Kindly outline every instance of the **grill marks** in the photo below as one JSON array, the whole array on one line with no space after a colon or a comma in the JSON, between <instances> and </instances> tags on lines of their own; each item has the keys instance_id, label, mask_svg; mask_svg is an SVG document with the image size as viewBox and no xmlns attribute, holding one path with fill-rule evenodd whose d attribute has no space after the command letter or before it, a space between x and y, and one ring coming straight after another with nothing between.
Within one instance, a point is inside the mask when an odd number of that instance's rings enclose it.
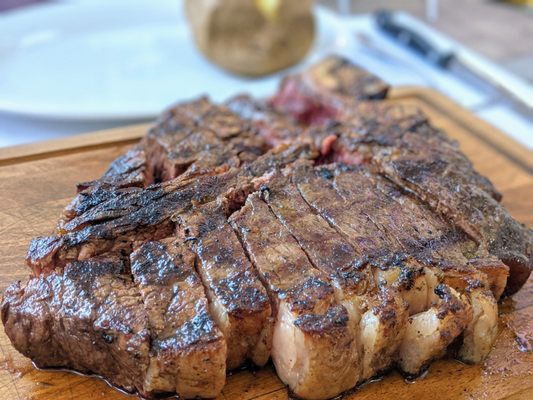
<instances>
[{"instance_id":1,"label":"grill marks","mask_svg":"<svg viewBox=\"0 0 533 400\"><path fill-rule=\"evenodd\" d=\"M232 170L218 175L208 175L195 179L180 181L179 179L150 186L144 189L134 188L123 189L110 199L106 199L83 214L73 219L63 226L59 235L33 239L28 252L27 262L36 274L56 268L62 268L67 262L78 259L85 259L108 252L130 254L135 244L150 240L157 240L170 236L174 230L173 216L191 208L192 204L200 204L214 200L220 194L233 188L239 176L239 170Z\"/></svg>"},{"instance_id":2,"label":"grill marks","mask_svg":"<svg viewBox=\"0 0 533 400\"><path fill-rule=\"evenodd\" d=\"M194 269L194 255L171 239L159 242L151 241L144 244L131 255L131 275L126 274L126 266L121 260L112 258L97 258L69 263L62 274L52 273L33 278L23 287L18 282L7 289L2 309L2 317L6 331L20 351L29 356L41 367L64 367L104 376L114 384L132 392L136 391L145 396L175 393L186 398L216 396L225 384L226 342L210 314L203 286Z\"/></svg>"},{"instance_id":3,"label":"grill marks","mask_svg":"<svg viewBox=\"0 0 533 400\"><path fill-rule=\"evenodd\" d=\"M302 166L296 169L292 177L301 195L314 211L321 216L347 241L354 247L358 254L365 254L367 259L383 257L390 253L389 244L384 234L368 215L360 212L356 202L346 202L342 196L334 190L329 181L334 178L334 173L329 169L323 168L315 169L310 166Z\"/></svg>"},{"instance_id":4,"label":"grill marks","mask_svg":"<svg viewBox=\"0 0 533 400\"><path fill-rule=\"evenodd\" d=\"M507 291L510 295L523 285L533 268L533 233L512 218L499 202L501 196L488 179L477 173L468 159L458 148L458 144L430 125L425 116L416 108L373 101L355 102L361 92L356 92L348 96L343 86L335 84L343 80L325 61L323 66L318 68L319 73L308 71L285 79L283 88L273 101L277 109L313 126L328 126L334 123L342 123L343 128L335 130L336 137L331 148L330 158L336 161L356 164L370 162L384 175L401 187L412 192L435 212L444 216L465 232L488 252L503 261L510 269Z\"/></svg>"},{"instance_id":5,"label":"grill marks","mask_svg":"<svg viewBox=\"0 0 533 400\"><path fill-rule=\"evenodd\" d=\"M245 254L234 231L226 222L226 214L240 207L254 187L268 179L268 172L298 160L312 158L315 153L309 144L282 145L246 164L246 168L204 174L194 180L184 175L174 180L151 185L145 188L115 188L113 195L101 198L101 202L90 207L84 212L65 222L57 236L37 239L29 251L29 262L39 272L61 267L76 259L92 259L99 254L117 254L122 258L139 286L150 321L148 326L152 343L146 375L134 389L144 393L176 392L184 397L213 396L221 390L226 369L237 368L248 358L258 365L264 365L269 358L272 341L272 312L269 298ZM160 239L174 235L177 220L189 246L197 253L197 266L203 281L186 274L190 265L187 248L167 241L160 243ZM189 303L184 303L180 293L197 300L197 307L191 309ZM199 284L205 284L209 307L206 300ZM154 295L160 305L154 304ZM160 307L166 302L168 307Z\"/></svg>"},{"instance_id":6,"label":"grill marks","mask_svg":"<svg viewBox=\"0 0 533 400\"><path fill-rule=\"evenodd\" d=\"M347 96L345 89L331 82L340 82L340 77L325 64L319 75L310 71L287 78L282 89L273 101L277 109L313 126L328 126L333 123L342 123L343 128L336 130L329 156L331 160L355 164L371 162L381 173L399 186L412 192L435 212L443 216L465 232L488 252L503 261L510 269L507 291L510 295L523 285L533 268L533 232L514 220L500 204L501 196L489 180L478 173L464 154L458 149L458 145L429 124L426 117L416 108L373 101L355 102L357 95Z\"/></svg>"},{"instance_id":7,"label":"grill marks","mask_svg":"<svg viewBox=\"0 0 533 400\"><path fill-rule=\"evenodd\" d=\"M74 218L88 211L102 202L106 200L114 197L124 188L144 187L152 181L148 171L145 151L142 146L136 146L125 154L113 161L108 169L101 178L90 182L79 183L77 186L78 194L65 209L61 218L58 224L58 230L61 231L63 226Z\"/></svg>"},{"instance_id":8,"label":"grill marks","mask_svg":"<svg viewBox=\"0 0 533 400\"><path fill-rule=\"evenodd\" d=\"M300 196L296 187L290 183L290 179L279 177L271 183L267 202L279 220L291 233L316 267L331 278L331 282L335 289L337 301L345 306L349 316L348 328L353 338L356 355L352 358L353 372L356 382L364 381L389 366L400 342L407 316L404 304L395 290L384 286L378 287L371 274L370 268L361 260L362 256L319 216L314 213Z\"/></svg>"}]
</instances>

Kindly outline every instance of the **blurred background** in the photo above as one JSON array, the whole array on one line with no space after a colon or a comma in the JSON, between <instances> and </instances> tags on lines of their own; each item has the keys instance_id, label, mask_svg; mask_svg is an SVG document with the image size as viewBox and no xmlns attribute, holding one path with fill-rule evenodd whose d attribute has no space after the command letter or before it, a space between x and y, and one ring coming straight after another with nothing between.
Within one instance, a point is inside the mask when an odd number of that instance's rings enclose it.
<instances>
[{"instance_id":1,"label":"blurred background","mask_svg":"<svg viewBox=\"0 0 533 400\"><path fill-rule=\"evenodd\" d=\"M172 103L206 94L218 102L238 92L249 92L258 97L272 94L284 74L296 71L331 53L339 53L394 85L416 85L434 88L499 128L520 143L533 149L533 0L496 1L492 0L206 0L0 0L0 148L150 120Z\"/></svg>"}]
</instances>

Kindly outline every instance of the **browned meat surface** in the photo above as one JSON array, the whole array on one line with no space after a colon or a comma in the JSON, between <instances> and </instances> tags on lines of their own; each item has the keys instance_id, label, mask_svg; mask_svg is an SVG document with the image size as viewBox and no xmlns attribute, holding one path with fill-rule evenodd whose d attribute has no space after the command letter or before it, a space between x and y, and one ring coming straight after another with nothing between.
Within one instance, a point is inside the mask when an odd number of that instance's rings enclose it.
<instances>
[{"instance_id":1,"label":"browned meat surface","mask_svg":"<svg viewBox=\"0 0 533 400\"><path fill-rule=\"evenodd\" d=\"M193 211L179 216L180 229L184 240L189 243L198 257L199 271L206 286L211 306L211 312L226 339L228 348L227 361L227 369L238 368L248 358L261 367L267 362L270 356L272 330L271 307L266 291L246 255L235 233L227 222L226 215L228 211L225 204L219 204L212 202Z\"/></svg>"},{"instance_id":2,"label":"browned meat surface","mask_svg":"<svg viewBox=\"0 0 533 400\"><path fill-rule=\"evenodd\" d=\"M15 283L6 290L2 304L2 320L7 335L18 350L32 359L38 367L48 367L69 368L86 373L92 373L106 377L115 384L129 391L143 390L143 378L149 362L150 334L148 327L148 317L142 303L142 298L127 275L123 275L124 266L121 261L103 258L71 263L65 269L62 275L54 273L32 278L25 284Z\"/></svg>"},{"instance_id":3,"label":"browned meat surface","mask_svg":"<svg viewBox=\"0 0 533 400\"><path fill-rule=\"evenodd\" d=\"M34 238L28 251L27 262L35 273L61 268L71 260L84 259L111 251L116 253L129 254L136 243L168 237L174 231L175 225L172 217L189 209L194 205L212 201L220 195L224 195L231 201L243 202L240 198L250 192L253 188L255 180L272 170L283 167L299 159L312 158L316 154L310 144L296 144L291 146L281 145L246 164L240 170L233 168L227 171L217 171L197 177L171 180L141 188L132 188L116 189L110 196L101 196L99 204L92 204L85 212L62 224L57 235L53 236Z\"/></svg>"},{"instance_id":4,"label":"browned meat surface","mask_svg":"<svg viewBox=\"0 0 533 400\"><path fill-rule=\"evenodd\" d=\"M401 341L407 317L406 307L395 288L378 285L373 278L370 265L363 260L363 255L359 253L320 216L311 209L300 195L297 188L291 183L289 178L278 177L270 182L268 188L263 188L263 197L283 226L288 230L304 251L313 266L330 277L337 301L345 307L348 313L350 329L354 338L357 355L353 360L353 371L355 379L360 382L370 378L390 365Z\"/></svg>"},{"instance_id":5,"label":"browned meat surface","mask_svg":"<svg viewBox=\"0 0 533 400\"><path fill-rule=\"evenodd\" d=\"M488 355L498 332L498 298L519 288L531 272L533 245L532 232L514 220L500 203L501 196L488 179L478 174L456 143L431 125L418 109L382 101L389 87L380 80L339 58L330 57L303 73L286 78L273 99L258 101L242 94L219 106L203 98L168 108L137 146L114 161L102 178L78 185L78 195L66 208L53 235L33 239L26 260L34 275L25 283L15 283L3 294L2 319L7 334L17 349L43 367L63 367L103 376L116 386L150 397L178 394L181 398L216 397L224 385L226 372L250 361L261 367L271 358L280 377L295 395L307 399L329 399L394 366L407 375L421 374L434 359L453 351L455 356L467 362L480 362Z\"/></svg>"},{"instance_id":6,"label":"browned meat surface","mask_svg":"<svg viewBox=\"0 0 533 400\"><path fill-rule=\"evenodd\" d=\"M212 397L219 393L225 382L225 362L226 344L222 334L209 314L203 287L193 268L194 259L168 242L146 242L132 256L133 283L125 271L125 265L120 260L96 259L68 264L62 276L55 273L32 279L24 286L17 282L6 291L2 311L2 319L7 333L18 350L31 356L39 367L71 368L83 372L104 376L115 384L129 391L138 391L146 395L161 393L176 393L185 398Z\"/></svg>"},{"instance_id":7,"label":"browned meat surface","mask_svg":"<svg viewBox=\"0 0 533 400\"><path fill-rule=\"evenodd\" d=\"M141 146L136 146L125 154L113 161L108 169L101 178L93 181L81 183L77 184L78 194L65 209L62 217L58 225L58 230L66 223L77 216L82 214L106 199L116 196L118 189L132 187L144 187L153 181L149 175L146 166L146 158L144 150Z\"/></svg>"},{"instance_id":8,"label":"browned meat surface","mask_svg":"<svg viewBox=\"0 0 533 400\"><path fill-rule=\"evenodd\" d=\"M300 213L294 225L301 227L303 215L313 212L327 220L333 229L353 246L358 257L356 265L375 265L373 273L378 282L385 282L393 287L388 289L398 291L405 302L416 324L425 324L428 319L434 322L432 329L436 332L447 329L447 340L436 341L439 335L430 336L431 351L409 355L403 358L417 356L416 360L411 359L408 363L398 362L408 374L417 374L433 357L443 353L448 345L473 321L466 299L460 299L454 294L446 298L456 300L462 307L455 307L447 325L440 326L430 315L443 312L449 305L447 301L442 302L432 294L439 283L430 276L436 275L446 282L447 270L441 267L452 261L449 257L459 253L452 262L460 261L453 270L463 269L464 280L481 279L486 287L490 288L490 282L484 275L467 266L468 261L461 253L463 247L469 247L467 237L459 238L449 232L454 228L448 226L441 220L424 211L425 207L403 196L403 203L411 203L411 212L406 213L401 201L392 199L379 191L376 182L383 179L366 169L358 167L320 167L302 166L296 170L292 177L300 193L311 209ZM302 229L300 235L323 230L311 227ZM448 248L442 252L443 241ZM395 314L402 315L399 307ZM389 333L386 338L395 337ZM391 349L388 343L384 348ZM341 243L342 239L333 239ZM297 203L291 199L291 204ZM497 326L494 319L493 326Z\"/></svg>"},{"instance_id":9,"label":"browned meat surface","mask_svg":"<svg viewBox=\"0 0 533 400\"><path fill-rule=\"evenodd\" d=\"M156 181L163 181L175 178L190 169L196 173L201 170L217 167L239 167L241 160L249 161L264 153L267 149L265 142L258 137L249 123L241 119L225 107L212 104L207 99L203 98L195 102L180 104L170 109L162 119L161 123L151 130L144 139L147 157L150 161L150 170Z\"/></svg>"},{"instance_id":10,"label":"browned meat surface","mask_svg":"<svg viewBox=\"0 0 533 400\"><path fill-rule=\"evenodd\" d=\"M147 174L146 167L147 165L145 152L142 146L137 146L132 149L112 162L107 170L101 178L90 182L80 183L77 186L79 193L91 187L96 186L134 187L143 187L152 181Z\"/></svg>"},{"instance_id":11,"label":"browned meat surface","mask_svg":"<svg viewBox=\"0 0 533 400\"><path fill-rule=\"evenodd\" d=\"M161 239L170 236L174 230L174 223L171 218L175 214L190 207L192 201L199 202L215 198L223 190L228 188L227 184L234 181L238 171L231 171L226 174L211 176L196 180L182 182L172 181L150 186L145 189L135 188L122 189L109 199L104 198L102 202L62 226L60 233L56 236L36 238L30 246L28 254L28 263L36 273L60 268L71 260L84 259L111 251L117 253L129 254L136 242Z\"/></svg>"},{"instance_id":12,"label":"browned meat surface","mask_svg":"<svg viewBox=\"0 0 533 400\"><path fill-rule=\"evenodd\" d=\"M149 364L144 376L143 393L151 395L176 393L183 398L215 397L225 384L226 358L226 340L209 312L207 299L200 279L194 269L194 254L188 252L185 246L177 244L172 239L158 242L146 242L131 255L131 269L134 281L140 291L148 320L151 339Z\"/></svg>"}]
</instances>

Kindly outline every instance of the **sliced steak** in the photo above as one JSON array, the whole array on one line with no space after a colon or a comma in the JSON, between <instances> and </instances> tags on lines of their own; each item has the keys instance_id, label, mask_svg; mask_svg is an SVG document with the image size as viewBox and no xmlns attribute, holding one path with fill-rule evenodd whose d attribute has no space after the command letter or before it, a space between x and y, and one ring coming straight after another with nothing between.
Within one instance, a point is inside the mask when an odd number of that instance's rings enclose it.
<instances>
[{"instance_id":1,"label":"sliced steak","mask_svg":"<svg viewBox=\"0 0 533 400\"><path fill-rule=\"evenodd\" d=\"M277 221L257 192L249 196L244 207L232 216L230 220L266 287L274 305L276 320L273 333L272 358L278 374L282 381L286 383L297 396L312 399L327 398L355 386L358 377L354 360L357 355L354 333L350 326L347 310L335 300L334 291L326 275L314 268L289 232Z\"/></svg>"},{"instance_id":2,"label":"sliced steak","mask_svg":"<svg viewBox=\"0 0 533 400\"><path fill-rule=\"evenodd\" d=\"M409 374L418 373L432 359L445 351L446 347L471 324L475 324L469 302L470 295L466 291L466 282L481 281L488 288L491 282L482 274L467 265L468 261L461 252L463 243L449 243L455 236L449 234L451 228L429 212L418 211L418 217L424 214L424 219L419 221L415 218L416 214L404 212L401 203L379 191L376 186L376 180L381 181L366 168L340 167L323 167L301 166L295 171L293 178L302 196L315 212L324 217L337 232L353 245L360 258L378 267L374 272L377 281L386 283L395 287L408 304L410 313L421 316L412 316L409 323L421 326L446 310L450 319L443 319L441 324L436 321L431 325L432 336L420 337L421 342L429 340L424 346L432 347L432 351L418 354L407 352L398 364ZM449 268L455 272L461 269L460 293L456 293L448 277ZM445 291L451 291L446 299L454 299L454 303L432 294L439 284L439 280L447 284ZM451 268L447 253L451 248L457 255ZM439 340L439 332L446 332L446 340ZM408 351L403 339L400 353ZM447 248L442 252L443 242ZM493 320L494 328L498 322ZM443 268L443 261L448 268ZM417 267L422 262L423 268Z\"/></svg>"},{"instance_id":3,"label":"sliced steak","mask_svg":"<svg viewBox=\"0 0 533 400\"><path fill-rule=\"evenodd\" d=\"M461 257L465 253L474 254L477 248L476 244L454 226L447 223L438 216L400 191L397 187L364 167L342 166L335 165L332 169L325 166L319 169L321 176L331 174L331 185L344 201L353 204L362 213L368 216L396 249L411 254L419 254L426 253L429 257L438 255L443 249L448 255L454 251ZM462 247L457 247L458 240Z\"/></svg>"},{"instance_id":4,"label":"sliced steak","mask_svg":"<svg viewBox=\"0 0 533 400\"><path fill-rule=\"evenodd\" d=\"M328 399L395 365L405 374L419 374L436 358L452 350L465 362L481 362L487 355L498 333L498 300L505 288L512 293L528 278L532 266L533 232L516 222L498 201L502 198L489 180L477 173L454 141L433 126L419 109L383 101L389 86L339 57L330 57L303 73L286 78L275 98L261 102L242 95L217 106L204 97L169 108L137 146L114 162L102 178L78 185L79 194L67 208L53 236L35 238L26 258L35 275L26 284L16 283L6 290L0 311L6 332L16 348L43 367L64 367L103 376L115 385L144 396L216 397L223 388L226 370L238 367L248 359L262 366L271 355L279 376L299 398Z\"/></svg>"},{"instance_id":5,"label":"sliced steak","mask_svg":"<svg viewBox=\"0 0 533 400\"><path fill-rule=\"evenodd\" d=\"M2 306L2 319L6 332L18 350L31 357L38 367L67 368L86 373L104 376L113 384L131 392L136 391L146 396L177 393L183 398L214 397L221 391L225 381L226 341L209 313L207 301L201 281L194 271L194 255L189 254L187 248L178 246L167 240L162 242L147 242L132 255L132 270L135 282L125 273L126 265L118 259L97 258L68 264L61 276L55 272L31 279L26 285L16 283L6 290Z\"/></svg>"},{"instance_id":6,"label":"sliced steak","mask_svg":"<svg viewBox=\"0 0 533 400\"><path fill-rule=\"evenodd\" d=\"M487 356L497 335L497 301L507 280L508 272L507 266L487 253L461 231L435 214L414 198L401 192L392 184L383 178L370 172L367 168L340 168L336 167L333 185L337 191L352 202L360 192L366 193L367 203L361 202L360 208L368 210L367 204L378 205L379 209L371 213L375 222L391 237L397 240L406 254L410 254L425 263L439 267L437 273L442 275L443 282L450 286L449 294L434 299L435 304L439 304L437 314L442 312L443 307L449 311L448 336L454 331L456 337L466 328L466 332L459 355L464 361L479 362ZM463 294L473 306L473 315L465 305L465 301L451 292L451 287ZM413 363L411 354L411 361L401 365L410 373L415 372L420 362ZM426 324L428 316L410 324ZM435 352L438 347L431 338L431 350ZM468 261L476 254L477 258L472 262ZM446 340L441 343L446 345L450 342ZM456 301L458 306L450 308ZM481 338L478 332L485 332ZM376 199L382 198L381 205Z\"/></svg>"},{"instance_id":7,"label":"sliced steak","mask_svg":"<svg viewBox=\"0 0 533 400\"><path fill-rule=\"evenodd\" d=\"M478 174L464 155L444 141L436 141L435 136L423 132L432 129L424 124L411 131L404 132L393 147L385 147L377 146L373 151L373 162L383 174L400 186L414 193L434 210L453 222L472 237L481 246L488 252L501 259L510 269L510 274L507 291L511 293L515 291L527 280L533 265L532 232L512 218L508 212L498 201L500 196L487 179ZM367 142L372 142L375 132L371 127L367 127ZM424 140L427 135L430 139Z\"/></svg>"},{"instance_id":8,"label":"sliced steak","mask_svg":"<svg viewBox=\"0 0 533 400\"><path fill-rule=\"evenodd\" d=\"M144 395L170 394L177 393L181 398L214 397L219 394L225 382L226 360L226 340L210 315L207 300L202 283L194 269L194 254L186 247L168 239L162 241L145 243L131 255L131 269L135 283L139 288L148 319L151 337L150 360L143 384Z\"/></svg>"},{"instance_id":9,"label":"sliced steak","mask_svg":"<svg viewBox=\"0 0 533 400\"><path fill-rule=\"evenodd\" d=\"M117 189L111 196L102 196L101 202L61 226L58 235L34 238L28 251L27 262L36 274L56 269L61 269L70 261L87 258L108 252L121 253L128 256L135 245L150 240L157 240L170 236L176 226L172 217L185 211L196 205L210 202L223 195L237 207L241 204L254 186L254 182L270 172L284 167L300 159L311 159L318 154L310 143L297 143L292 145L280 145L239 169L231 169L224 172L173 180L152 185L145 188L131 188Z\"/></svg>"},{"instance_id":10,"label":"sliced steak","mask_svg":"<svg viewBox=\"0 0 533 400\"><path fill-rule=\"evenodd\" d=\"M252 360L256 365L263 366L269 360L272 337L272 311L267 293L246 255L235 233L226 220L227 205L213 202L197 208L189 213L181 214L178 218L181 233L185 241L189 243L198 257L198 271L207 289L212 314L223 332L228 345L227 368L231 370L242 365L247 358Z\"/></svg>"},{"instance_id":11,"label":"sliced steak","mask_svg":"<svg viewBox=\"0 0 533 400\"><path fill-rule=\"evenodd\" d=\"M6 333L17 350L29 357L41 368L67 368L82 372L103 376L115 385L128 391L143 390L144 378L149 362L150 334L148 327L148 316L143 306L142 298L128 276L122 275L124 267L122 262L111 259L94 259L69 264L62 275L55 273L32 278L25 284L15 283L6 290L2 304L2 319Z\"/></svg>"},{"instance_id":12,"label":"sliced steak","mask_svg":"<svg viewBox=\"0 0 533 400\"><path fill-rule=\"evenodd\" d=\"M381 227L373 221L373 217L358 207L362 204L368 207L378 207L378 204L364 204L369 199L367 194L361 192L361 198L347 201L333 188L332 181L336 173L330 168L323 167L316 169L310 164L299 166L293 173L292 178L303 198L317 214L322 216L344 239L353 246L357 254L363 254L367 260L384 259L393 253L401 250L400 244L395 239L391 241Z\"/></svg>"}]
</instances>

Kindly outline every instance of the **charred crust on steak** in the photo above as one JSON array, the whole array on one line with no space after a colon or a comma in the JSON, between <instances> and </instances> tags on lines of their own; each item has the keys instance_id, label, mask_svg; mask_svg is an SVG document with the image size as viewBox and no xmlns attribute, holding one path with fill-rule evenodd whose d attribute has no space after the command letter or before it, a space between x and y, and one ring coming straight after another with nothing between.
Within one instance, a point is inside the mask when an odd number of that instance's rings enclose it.
<instances>
[{"instance_id":1,"label":"charred crust on steak","mask_svg":"<svg viewBox=\"0 0 533 400\"><path fill-rule=\"evenodd\" d=\"M307 333L311 333L323 335L326 331L328 335L336 335L336 329L345 329L348 323L348 314L345 308L340 306L330 308L325 314L305 314L299 317L295 321L295 325Z\"/></svg>"}]
</instances>

